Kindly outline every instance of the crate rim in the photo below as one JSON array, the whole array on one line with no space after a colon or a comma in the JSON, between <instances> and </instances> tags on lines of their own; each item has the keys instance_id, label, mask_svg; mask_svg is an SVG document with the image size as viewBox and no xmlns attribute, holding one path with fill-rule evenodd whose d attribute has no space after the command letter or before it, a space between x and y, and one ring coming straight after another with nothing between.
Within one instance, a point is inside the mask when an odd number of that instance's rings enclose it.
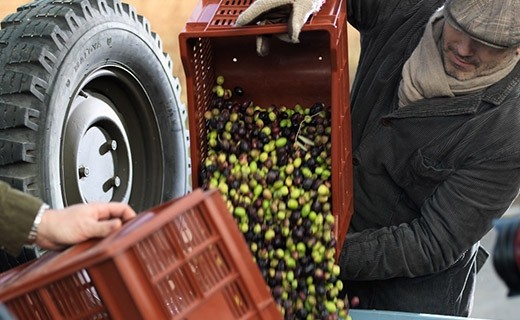
<instances>
[{"instance_id":1,"label":"crate rim","mask_svg":"<svg viewBox=\"0 0 520 320\"><path fill-rule=\"evenodd\" d=\"M210 37L217 37L221 36L223 31L245 36L271 34L276 34L287 33L289 29L286 23L276 23L260 26L254 25L247 25L239 27L234 24L236 18L241 11L232 15L232 24L224 25L212 25L212 23L218 15L217 11L223 7L241 8L246 9L250 4L225 4L226 0L216 0L218 4L213 0L200 0L179 35L180 38L193 37L202 35ZM329 32L340 29L342 24L346 23L346 15L342 11L342 6L346 6L345 0L326 0L318 12L312 14L302 28L302 32L314 30L318 30L329 29Z\"/></svg>"}]
</instances>

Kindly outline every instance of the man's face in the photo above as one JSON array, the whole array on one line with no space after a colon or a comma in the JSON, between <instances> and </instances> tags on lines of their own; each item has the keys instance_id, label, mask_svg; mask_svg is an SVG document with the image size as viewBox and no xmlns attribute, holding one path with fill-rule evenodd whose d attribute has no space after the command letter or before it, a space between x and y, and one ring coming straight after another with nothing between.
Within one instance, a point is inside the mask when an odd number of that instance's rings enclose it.
<instances>
[{"instance_id":1,"label":"man's face","mask_svg":"<svg viewBox=\"0 0 520 320\"><path fill-rule=\"evenodd\" d=\"M448 75L460 80L469 80L477 77L491 74L501 69L511 61L518 53L518 49L499 49L487 46L473 39L466 34L454 28L446 21L443 31L443 55L444 67Z\"/></svg>"}]
</instances>

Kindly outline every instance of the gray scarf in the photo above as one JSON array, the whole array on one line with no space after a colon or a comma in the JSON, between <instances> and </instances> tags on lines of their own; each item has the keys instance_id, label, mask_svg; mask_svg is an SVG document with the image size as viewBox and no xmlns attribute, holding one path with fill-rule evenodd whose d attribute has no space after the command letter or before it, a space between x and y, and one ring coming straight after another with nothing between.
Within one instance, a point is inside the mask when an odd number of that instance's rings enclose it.
<instances>
[{"instance_id":1,"label":"gray scarf","mask_svg":"<svg viewBox=\"0 0 520 320\"><path fill-rule=\"evenodd\" d=\"M432 15L427 25L425 32L418 45L412 53L409 59L405 62L402 73L402 79L398 90L399 104L399 108L414 102L425 98L442 97L451 97L471 93L485 88L501 79L512 71L519 59L519 55L507 65L501 69L488 75L480 76L473 79L460 81L446 74L441 54L442 50L442 31L444 24L444 10L441 8Z\"/></svg>"}]
</instances>

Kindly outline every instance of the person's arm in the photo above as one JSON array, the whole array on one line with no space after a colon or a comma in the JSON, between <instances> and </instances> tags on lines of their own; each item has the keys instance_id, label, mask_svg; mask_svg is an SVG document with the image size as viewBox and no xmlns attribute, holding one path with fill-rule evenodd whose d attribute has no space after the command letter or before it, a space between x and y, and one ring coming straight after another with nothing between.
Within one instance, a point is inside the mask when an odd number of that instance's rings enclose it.
<instances>
[{"instance_id":1,"label":"person's arm","mask_svg":"<svg viewBox=\"0 0 520 320\"><path fill-rule=\"evenodd\" d=\"M81 242L91 238L104 237L122 226L122 223L131 219L136 215L135 211L127 204L115 202L109 203L76 204L63 209L51 209L41 200L11 187L6 183L0 181L0 246L13 256L17 256L24 245L29 244L35 244L44 249L55 250L61 249L67 246Z\"/></svg>"},{"instance_id":2,"label":"person's arm","mask_svg":"<svg viewBox=\"0 0 520 320\"><path fill-rule=\"evenodd\" d=\"M378 10L381 5L385 3L385 1L377 0L347 0L347 17L348 21L353 27L359 31L366 30L377 21Z\"/></svg>"},{"instance_id":3,"label":"person's arm","mask_svg":"<svg viewBox=\"0 0 520 320\"><path fill-rule=\"evenodd\" d=\"M0 181L0 246L10 254L16 256L19 254L24 244L26 244L37 213L44 203L39 199L13 188L7 183Z\"/></svg>"},{"instance_id":4,"label":"person's arm","mask_svg":"<svg viewBox=\"0 0 520 320\"><path fill-rule=\"evenodd\" d=\"M361 32L367 32L371 29L385 22L391 15L408 12L412 6L421 6L439 2L439 0L347 0L347 18L349 23L356 29Z\"/></svg>"},{"instance_id":5,"label":"person's arm","mask_svg":"<svg viewBox=\"0 0 520 320\"><path fill-rule=\"evenodd\" d=\"M502 159L484 160L470 168L460 168L451 175L421 207L421 217L407 224L348 234L344 244L340 259L343 280L378 280L396 277L416 277L444 270L454 263L469 248L478 241L491 229L493 220L501 216L508 208L518 192L520 177L520 169L516 166L520 160Z\"/></svg>"}]
</instances>

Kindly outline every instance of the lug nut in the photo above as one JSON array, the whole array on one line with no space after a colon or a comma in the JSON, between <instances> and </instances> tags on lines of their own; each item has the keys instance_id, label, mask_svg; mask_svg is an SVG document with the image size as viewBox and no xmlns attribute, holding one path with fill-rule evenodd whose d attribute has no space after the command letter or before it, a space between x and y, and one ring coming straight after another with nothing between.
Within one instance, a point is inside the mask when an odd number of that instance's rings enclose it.
<instances>
[{"instance_id":1,"label":"lug nut","mask_svg":"<svg viewBox=\"0 0 520 320\"><path fill-rule=\"evenodd\" d=\"M100 154L104 155L105 154L110 151L113 151L117 150L117 141L115 140L108 140L107 142L103 144L100 148Z\"/></svg>"},{"instance_id":2,"label":"lug nut","mask_svg":"<svg viewBox=\"0 0 520 320\"><path fill-rule=\"evenodd\" d=\"M78 172L80 180L82 178L86 178L89 174L89 168L87 167L81 166L80 168L79 166Z\"/></svg>"},{"instance_id":3,"label":"lug nut","mask_svg":"<svg viewBox=\"0 0 520 320\"><path fill-rule=\"evenodd\" d=\"M118 187L121 185L121 181L119 177L117 176L116 176L111 179L112 183L113 186L117 188Z\"/></svg>"},{"instance_id":4,"label":"lug nut","mask_svg":"<svg viewBox=\"0 0 520 320\"><path fill-rule=\"evenodd\" d=\"M119 176L114 176L106 181L103 185L103 191L106 192L112 188L116 188L120 187L121 184L121 180Z\"/></svg>"},{"instance_id":5,"label":"lug nut","mask_svg":"<svg viewBox=\"0 0 520 320\"><path fill-rule=\"evenodd\" d=\"M114 151L117 149L117 141L115 140L110 140L108 141L107 142L107 147L108 145L110 149Z\"/></svg>"}]
</instances>

